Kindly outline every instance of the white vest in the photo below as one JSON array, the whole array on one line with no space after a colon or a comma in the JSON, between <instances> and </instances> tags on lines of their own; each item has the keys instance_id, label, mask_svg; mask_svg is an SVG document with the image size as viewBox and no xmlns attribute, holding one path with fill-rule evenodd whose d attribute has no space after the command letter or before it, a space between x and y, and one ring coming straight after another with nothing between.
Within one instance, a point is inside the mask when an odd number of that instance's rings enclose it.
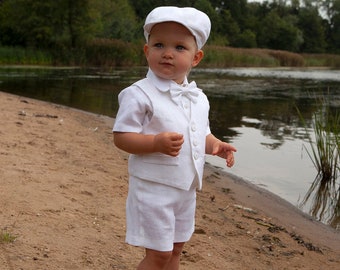
<instances>
[{"instance_id":1,"label":"white vest","mask_svg":"<svg viewBox=\"0 0 340 270\"><path fill-rule=\"evenodd\" d=\"M181 189L189 190L196 176L198 180L198 188L201 189L202 185L202 178L205 159L205 145L207 133L209 126L208 116L209 114L209 103L205 94L201 90L197 99L197 103L191 103L191 119L188 118L182 108L174 102L172 102L169 91L160 91L145 78L135 83L136 86L147 95L152 104L153 114L149 122L143 126L142 134L157 134L163 132L176 132L184 135L184 142L178 156L174 157L160 153L156 153L137 155L131 154L129 158L129 174L143 179L160 183Z\"/></svg>"}]
</instances>

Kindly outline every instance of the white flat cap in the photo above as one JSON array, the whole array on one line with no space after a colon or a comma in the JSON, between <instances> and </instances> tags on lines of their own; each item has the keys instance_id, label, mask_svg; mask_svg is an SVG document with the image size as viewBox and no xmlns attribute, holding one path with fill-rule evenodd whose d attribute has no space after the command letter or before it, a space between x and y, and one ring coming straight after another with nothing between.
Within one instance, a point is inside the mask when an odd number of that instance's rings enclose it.
<instances>
[{"instance_id":1,"label":"white flat cap","mask_svg":"<svg viewBox=\"0 0 340 270\"><path fill-rule=\"evenodd\" d=\"M211 28L211 23L209 17L204 13L194 8L190 7L183 7L183 8L171 6L162 6L154 9L150 12L146 18L144 26L144 35L147 42L151 30L154 25L158 23L167 22L175 22L181 24L187 28L192 34L195 37L198 48L201 49L206 42L209 36Z\"/></svg>"}]
</instances>

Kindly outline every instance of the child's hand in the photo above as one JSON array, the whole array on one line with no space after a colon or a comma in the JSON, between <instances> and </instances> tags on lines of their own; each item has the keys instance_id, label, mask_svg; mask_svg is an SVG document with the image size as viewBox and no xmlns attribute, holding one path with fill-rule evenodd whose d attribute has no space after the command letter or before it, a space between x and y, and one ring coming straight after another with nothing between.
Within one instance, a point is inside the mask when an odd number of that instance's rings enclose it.
<instances>
[{"instance_id":1,"label":"child's hand","mask_svg":"<svg viewBox=\"0 0 340 270\"><path fill-rule=\"evenodd\" d=\"M213 148L212 155L216 155L222 158L226 159L226 164L228 167L232 167L234 164L234 156L233 152L237 152L236 148L229 144L218 140L214 143Z\"/></svg>"},{"instance_id":2,"label":"child's hand","mask_svg":"<svg viewBox=\"0 0 340 270\"><path fill-rule=\"evenodd\" d=\"M162 132L164 133L157 134L154 138L154 144L155 152L160 152L167 155L174 156L174 157L178 155L180 151L182 145L184 141L183 135L178 133L172 132Z\"/></svg>"}]
</instances>

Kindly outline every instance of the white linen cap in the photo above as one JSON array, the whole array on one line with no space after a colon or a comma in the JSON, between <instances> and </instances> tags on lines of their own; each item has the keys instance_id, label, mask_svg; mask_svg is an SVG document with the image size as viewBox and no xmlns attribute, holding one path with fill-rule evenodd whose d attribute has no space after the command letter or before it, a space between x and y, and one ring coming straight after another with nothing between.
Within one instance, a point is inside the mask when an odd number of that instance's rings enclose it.
<instances>
[{"instance_id":1,"label":"white linen cap","mask_svg":"<svg viewBox=\"0 0 340 270\"><path fill-rule=\"evenodd\" d=\"M206 42L209 36L211 28L211 23L209 17L204 13L194 8L190 7L183 7L183 8L171 6L162 6L154 9L150 12L146 18L144 26L144 35L147 42L151 30L154 25L159 23L166 22L175 22L181 24L187 28L192 34L195 37L198 48L201 49Z\"/></svg>"}]
</instances>

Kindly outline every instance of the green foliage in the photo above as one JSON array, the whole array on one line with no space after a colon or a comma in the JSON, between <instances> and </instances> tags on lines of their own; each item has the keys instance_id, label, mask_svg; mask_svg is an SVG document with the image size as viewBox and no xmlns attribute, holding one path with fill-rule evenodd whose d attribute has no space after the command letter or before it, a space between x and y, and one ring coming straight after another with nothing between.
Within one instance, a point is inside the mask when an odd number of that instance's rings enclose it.
<instances>
[{"instance_id":1,"label":"green foliage","mask_svg":"<svg viewBox=\"0 0 340 270\"><path fill-rule=\"evenodd\" d=\"M91 19L93 23L93 34L95 38L121 39L121 40L130 42L138 38L142 38L141 26L139 23L132 7L126 0L115 0L117 1L107 0L100 1L94 0L90 0L90 13Z\"/></svg>"},{"instance_id":2,"label":"green foliage","mask_svg":"<svg viewBox=\"0 0 340 270\"><path fill-rule=\"evenodd\" d=\"M97 39L88 43L85 49L86 59L86 65L95 66L118 66L141 65L146 64L142 49L142 44L137 44L127 43L120 40Z\"/></svg>"},{"instance_id":3,"label":"green foliage","mask_svg":"<svg viewBox=\"0 0 340 270\"><path fill-rule=\"evenodd\" d=\"M253 48L257 47L295 52L324 53L325 51L339 53L340 43L340 0L329 0L324 2L314 1L308 1L308 5L302 6L299 1L293 1L290 6L284 1L265 1L261 3L249 2L245 0L220 1L216 0L141 0L137 1L127 0L1 0L0 4L0 46L20 47L48 51L53 58L53 64L83 64L88 62L87 56L93 54L95 44L100 44L97 51L101 51L105 48L118 46L117 40L129 44L138 44L144 41L142 27L146 16L150 10L157 6L163 5L192 6L207 13L212 23L212 31L207 45L229 46L247 48ZM133 51L131 56L125 54L129 59L125 61L119 60L117 54L112 61L116 63L131 62L137 54ZM328 20L323 19L318 12L318 8L323 8ZM8 57L0 61L8 62ZM248 55L246 62L253 57Z\"/></svg>"},{"instance_id":4,"label":"green foliage","mask_svg":"<svg viewBox=\"0 0 340 270\"><path fill-rule=\"evenodd\" d=\"M333 15L330 16L331 20L329 35L328 44L329 49L334 52L340 54L340 0L335 0L329 12L329 13Z\"/></svg>"},{"instance_id":5,"label":"green foliage","mask_svg":"<svg viewBox=\"0 0 340 270\"><path fill-rule=\"evenodd\" d=\"M5 47L0 47L0 64L54 65L73 65L96 66L116 66L147 65L142 48L144 42L134 43L124 42L120 40L98 39L93 39L92 41L85 44L82 50L67 50L64 48L55 49L53 55L45 51L21 48ZM224 46L206 45L205 50L205 56L200 66L205 67L277 67L282 66L297 67L312 66L321 67L329 67L340 68L340 55L322 54L298 54L285 51L262 49L233 48Z\"/></svg>"},{"instance_id":6,"label":"green foliage","mask_svg":"<svg viewBox=\"0 0 340 270\"><path fill-rule=\"evenodd\" d=\"M229 10L222 10L220 14L220 19L217 29L216 27L216 32L221 34L220 35L220 36L224 36L229 42L230 40L230 45L233 45L234 41L239 34L240 33L240 29L238 24L233 18Z\"/></svg>"},{"instance_id":7,"label":"green foliage","mask_svg":"<svg viewBox=\"0 0 340 270\"><path fill-rule=\"evenodd\" d=\"M24 65L52 65L52 56L50 53L42 51L43 50L28 49L17 47L0 47L0 64Z\"/></svg>"},{"instance_id":8,"label":"green foliage","mask_svg":"<svg viewBox=\"0 0 340 270\"><path fill-rule=\"evenodd\" d=\"M239 46L237 47L249 48L253 48L257 47L256 34L250 30L248 29L246 30L240 34L239 34L237 38L236 43Z\"/></svg>"},{"instance_id":9,"label":"green foliage","mask_svg":"<svg viewBox=\"0 0 340 270\"><path fill-rule=\"evenodd\" d=\"M322 24L322 20L317 14L317 9L302 9L300 12L298 25L301 30L303 34L303 43L301 49L301 51L308 53L314 52L315 53L323 53L326 47L325 38L325 31Z\"/></svg>"},{"instance_id":10,"label":"green foliage","mask_svg":"<svg viewBox=\"0 0 340 270\"><path fill-rule=\"evenodd\" d=\"M88 37L88 31L90 23L88 12L89 7L88 0L63 0L57 1L47 0L4 0L0 7L0 29L4 34L1 38L1 43L5 45L22 45L27 47L48 48L65 43L70 49L81 45ZM15 40L19 37L19 43Z\"/></svg>"},{"instance_id":11,"label":"green foliage","mask_svg":"<svg viewBox=\"0 0 340 270\"><path fill-rule=\"evenodd\" d=\"M298 28L294 26L294 25L289 18L280 18L276 11L270 11L264 18L261 23L261 29L259 33L258 40L259 45L265 47L278 50L298 51L302 41L300 37ZM269 36L268 33L272 33Z\"/></svg>"}]
</instances>

